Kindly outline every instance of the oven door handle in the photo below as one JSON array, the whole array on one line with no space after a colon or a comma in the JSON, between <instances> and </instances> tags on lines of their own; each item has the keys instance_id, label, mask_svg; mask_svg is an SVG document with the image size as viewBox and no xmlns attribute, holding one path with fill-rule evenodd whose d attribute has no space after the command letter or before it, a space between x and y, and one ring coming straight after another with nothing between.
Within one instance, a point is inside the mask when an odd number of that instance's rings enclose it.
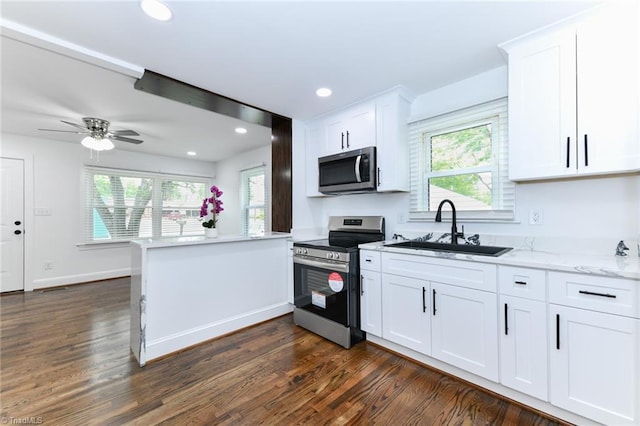
<instances>
[{"instance_id":1,"label":"oven door handle","mask_svg":"<svg viewBox=\"0 0 640 426\"><path fill-rule=\"evenodd\" d=\"M331 263L325 262L299 257L294 256L293 261L295 265L295 263L324 269L338 271L348 273L349 271L349 265L346 263Z\"/></svg>"}]
</instances>

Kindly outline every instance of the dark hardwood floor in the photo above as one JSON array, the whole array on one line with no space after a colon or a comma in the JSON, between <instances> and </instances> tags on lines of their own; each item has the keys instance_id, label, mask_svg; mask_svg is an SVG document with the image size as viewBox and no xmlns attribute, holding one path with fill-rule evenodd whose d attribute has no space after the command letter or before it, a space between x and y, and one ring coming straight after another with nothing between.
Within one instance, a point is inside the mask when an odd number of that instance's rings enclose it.
<instances>
[{"instance_id":1,"label":"dark hardwood floor","mask_svg":"<svg viewBox=\"0 0 640 426\"><path fill-rule=\"evenodd\" d=\"M293 424L470 425L551 425L556 423L455 380L364 342L346 350L294 325L290 314L151 363L140 369L129 352L129 278L68 287L64 290L5 295L0 298L0 393L3 423L16 423L25 419L52 425L121 424L224 424L239 425L270 424L289 425Z\"/></svg>"}]
</instances>

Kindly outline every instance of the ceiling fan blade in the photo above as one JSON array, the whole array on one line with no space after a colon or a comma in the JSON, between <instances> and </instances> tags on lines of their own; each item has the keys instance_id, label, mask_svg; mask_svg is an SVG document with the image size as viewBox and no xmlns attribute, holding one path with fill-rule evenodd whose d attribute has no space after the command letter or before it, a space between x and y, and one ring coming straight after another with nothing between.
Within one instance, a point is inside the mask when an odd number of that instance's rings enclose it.
<instances>
[{"instance_id":1,"label":"ceiling fan blade","mask_svg":"<svg viewBox=\"0 0 640 426\"><path fill-rule=\"evenodd\" d=\"M90 132L86 131L82 132L76 131L69 131L53 129L39 129L37 130L45 131L60 132L67 133L82 134L86 134Z\"/></svg>"},{"instance_id":2,"label":"ceiling fan blade","mask_svg":"<svg viewBox=\"0 0 640 426\"><path fill-rule=\"evenodd\" d=\"M131 143L136 144L140 144L144 142L141 140L134 139L120 136L116 135L113 136L109 138L114 140Z\"/></svg>"},{"instance_id":3,"label":"ceiling fan blade","mask_svg":"<svg viewBox=\"0 0 640 426\"><path fill-rule=\"evenodd\" d=\"M140 134L135 131L131 130L111 130L108 132L116 136L140 136Z\"/></svg>"},{"instance_id":4,"label":"ceiling fan blade","mask_svg":"<svg viewBox=\"0 0 640 426\"><path fill-rule=\"evenodd\" d=\"M87 130L87 127L85 126L70 122L63 120L60 121L62 122L69 125L73 126L82 130Z\"/></svg>"}]
</instances>

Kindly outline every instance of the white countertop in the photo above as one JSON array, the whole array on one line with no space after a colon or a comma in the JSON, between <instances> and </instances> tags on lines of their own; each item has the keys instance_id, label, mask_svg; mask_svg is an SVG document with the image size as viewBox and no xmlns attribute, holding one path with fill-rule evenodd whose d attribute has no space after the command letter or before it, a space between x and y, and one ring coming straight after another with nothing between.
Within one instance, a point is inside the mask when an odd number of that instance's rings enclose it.
<instances>
[{"instance_id":1,"label":"white countertop","mask_svg":"<svg viewBox=\"0 0 640 426\"><path fill-rule=\"evenodd\" d=\"M276 239L290 238L292 234L286 233L274 232L261 236L226 235L220 236L216 238L207 238L204 236L187 236L163 238L152 238L133 240L130 242L143 248L151 248L170 247L196 245L226 243L233 242L250 241Z\"/></svg>"},{"instance_id":2,"label":"white countertop","mask_svg":"<svg viewBox=\"0 0 640 426\"><path fill-rule=\"evenodd\" d=\"M364 244L360 244L359 248L384 252L397 253L487 263L502 265L525 267L570 272L625 278L640 280L640 257L632 256L555 253L551 252L520 249L514 249L498 257L433 251L424 249L393 248L384 244L392 244L399 241L387 241Z\"/></svg>"}]
</instances>

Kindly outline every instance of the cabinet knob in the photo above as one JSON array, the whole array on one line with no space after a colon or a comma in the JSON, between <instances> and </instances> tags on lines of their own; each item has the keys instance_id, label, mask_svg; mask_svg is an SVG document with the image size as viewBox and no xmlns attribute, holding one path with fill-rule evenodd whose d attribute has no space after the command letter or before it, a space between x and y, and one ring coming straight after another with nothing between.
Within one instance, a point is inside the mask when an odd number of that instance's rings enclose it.
<instances>
[{"instance_id":1,"label":"cabinet knob","mask_svg":"<svg viewBox=\"0 0 640 426\"><path fill-rule=\"evenodd\" d=\"M21 221L17 220L19 221L15 221L14 224L17 226L21 225Z\"/></svg>"},{"instance_id":2,"label":"cabinet knob","mask_svg":"<svg viewBox=\"0 0 640 426\"><path fill-rule=\"evenodd\" d=\"M15 229L14 234L19 235L23 232L20 230L16 230Z\"/></svg>"}]
</instances>

